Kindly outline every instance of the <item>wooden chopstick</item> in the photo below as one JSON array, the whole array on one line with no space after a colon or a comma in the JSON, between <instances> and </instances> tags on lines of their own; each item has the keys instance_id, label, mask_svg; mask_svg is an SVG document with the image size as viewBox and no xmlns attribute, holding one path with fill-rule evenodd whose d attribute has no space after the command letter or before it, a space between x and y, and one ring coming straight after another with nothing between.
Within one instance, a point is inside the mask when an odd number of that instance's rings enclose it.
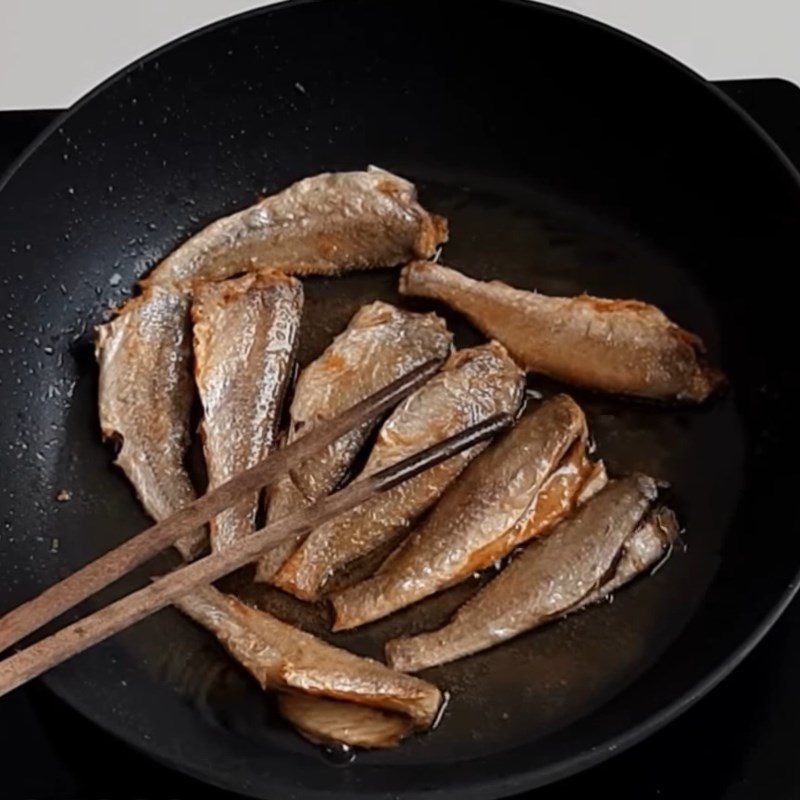
<instances>
[{"instance_id":1,"label":"wooden chopstick","mask_svg":"<svg viewBox=\"0 0 800 800\"><path fill-rule=\"evenodd\" d=\"M441 360L434 359L407 373L396 381L283 448L272 453L258 464L211 490L176 513L116 547L0 618L0 653L26 636L150 559L188 533L208 522L243 496L259 491L314 453L390 409L429 379L441 365Z\"/></svg>"},{"instance_id":2,"label":"wooden chopstick","mask_svg":"<svg viewBox=\"0 0 800 800\"><path fill-rule=\"evenodd\" d=\"M313 505L271 524L218 552L207 556L155 580L149 585L121 599L0 662L0 697L62 662L166 606L199 585L211 582L256 559L265 551L289 537L312 529L339 514L364 502L498 432L513 423L513 418L507 414L499 414L373 475L362 478Z\"/></svg>"}]
</instances>

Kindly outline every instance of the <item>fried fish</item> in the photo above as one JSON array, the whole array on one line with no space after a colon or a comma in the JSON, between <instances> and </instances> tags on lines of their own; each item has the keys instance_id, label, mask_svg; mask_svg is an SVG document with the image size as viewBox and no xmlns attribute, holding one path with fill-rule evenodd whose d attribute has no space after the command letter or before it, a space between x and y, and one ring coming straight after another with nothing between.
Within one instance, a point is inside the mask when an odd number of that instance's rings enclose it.
<instances>
[{"instance_id":1,"label":"fried fish","mask_svg":"<svg viewBox=\"0 0 800 800\"><path fill-rule=\"evenodd\" d=\"M303 302L303 291L300 282L279 271L265 271L218 283L202 284L194 294L191 310L194 342L195 377L204 413L201 432L210 489L264 459L273 445L284 396L291 376ZM219 549L253 531L258 501L258 495L243 499L217 516L210 527L212 549Z\"/></svg>"},{"instance_id":2,"label":"fried fish","mask_svg":"<svg viewBox=\"0 0 800 800\"><path fill-rule=\"evenodd\" d=\"M250 207L211 223L164 259L142 283L146 285L187 285L196 281L221 280L241 272L280 267L296 274L332 274L346 270L398 265L415 258L429 258L447 237L447 221L428 212L419 205L413 183L381 169L371 167L365 171L326 173L306 178Z\"/></svg>"},{"instance_id":3,"label":"fried fish","mask_svg":"<svg viewBox=\"0 0 800 800\"><path fill-rule=\"evenodd\" d=\"M99 414L103 436L121 444L116 460L135 488L146 511L156 520L164 519L195 499L195 491L183 462L189 442L190 412L194 394L191 370L191 342L188 317L189 299L184 293L155 285L127 302L113 320L98 327L95 333L95 351L99 366ZM179 541L176 545L185 558L193 558L205 545L207 538L204 529Z\"/></svg>"},{"instance_id":4,"label":"fried fish","mask_svg":"<svg viewBox=\"0 0 800 800\"><path fill-rule=\"evenodd\" d=\"M602 466L591 463L585 452L586 420L580 408L567 395L559 395L543 403L470 464L457 482L452 484L433 511L388 559L375 576L332 596L335 630L352 628L380 618L442 590L493 564L524 542L548 529L572 510L584 485Z\"/></svg>"},{"instance_id":5,"label":"fried fish","mask_svg":"<svg viewBox=\"0 0 800 800\"><path fill-rule=\"evenodd\" d=\"M702 402L724 381L722 374L708 364L704 345L698 337L674 324L656 307L639 301L602 299L585 295L574 297L553 297L513 288L498 281L485 282L472 279L454 270L435 263L418 261L404 268L400 281L400 293L440 300L462 313L485 334L502 342L520 364L530 371L542 373L565 382L597 390L660 400Z\"/></svg>"},{"instance_id":6,"label":"fried fish","mask_svg":"<svg viewBox=\"0 0 800 800\"><path fill-rule=\"evenodd\" d=\"M451 621L438 630L414 636L392 640L386 644L387 660L394 668L412 672L455 660L492 647L601 598L658 561L678 535L677 523L671 512L664 508L652 509L658 493L658 483L642 474L610 482L572 516L560 523L550 535L534 541L497 576L457 611Z\"/></svg>"},{"instance_id":7,"label":"fried fish","mask_svg":"<svg viewBox=\"0 0 800 800\"><path fill-rule=\"evenodd\" d=\"M502 346L493 342L485 345L456 352L433 378L400 405L382 427L361 476L373 474L475 424L499 413L516 414L522 402L524 376ZM485 445L481 443L313 530L276 574L272 583L304 600L316 599L328 579L337 571L404 534L413 522L431 506Z\"/></svg>"},{"instance_id":8,"label":"fried fish","mask_svg":"<svg viewBox=\"0 0 800 800\"><path fill-rule=\"evenodd\" d=\"M413 369L433 359L445 360L452 346L452 335L441 318L433 314L420 314L404 311L386 303L378 301L363 307L355 314L345 331L338 335L322 355L303 370L297 382L290 410L289 442L309 432ZM328 494L342 481L375 423L354 430L311 458L300 464L269 490L268 520L273 521ZM298 544L291 541L270 550L259 562L256 580L269 581Z\"/></svg>"},{"instance_id":9,"label":"fried fish","mask_svg":"<svg viewBox=\"0 0 800 800\"><path fill-rule=\"evenodd\" d=\"M441 692L431 683L395 671L381 663L333 646L262 611L257 610L207 585L175 603L183 612L213 633L237 661L245 667L264 689L295 695L281 699L281 710L290 721L306 735L317 741L332 741L361 746L391 746L411 730L425 730L433 724L442 700Z\"/></svg>"},{"instance_id":10,"label":"fried fish","mask_svg":"<svg viewBox=\"0 0 800 800\"><path fill-rule=\"evenodd\" d=\"M277 698L278 709L282 715L302 735L315 744L344 744L352 747L371 748L387 748L395 746L413 730L413 722L409 717L351 702L298 694L280 693Z\"/></svg>"}]
</instances>

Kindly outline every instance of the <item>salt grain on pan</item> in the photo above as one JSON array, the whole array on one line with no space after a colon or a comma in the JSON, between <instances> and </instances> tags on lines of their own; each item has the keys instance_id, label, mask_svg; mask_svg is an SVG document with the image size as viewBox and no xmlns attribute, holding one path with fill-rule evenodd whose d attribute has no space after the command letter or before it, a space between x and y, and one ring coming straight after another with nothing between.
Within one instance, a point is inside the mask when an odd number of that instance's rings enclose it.
<instances>
[{"instance_id":1,"label":"salt grain on pan","mask_svg":"<svg viewBox=\"0 0 800 800\"><path fill-rule=\"evenodd\" d=\"M121 275L115 271L110 277L108 282L112 286L117 286L121 281Z\"/></svg>"},{"instance_id":2,"label":"salt grain on pan","mask_svg":"<svg viewBox=\"0 0 800 800\"><path fill-rule=\"evenodd\" d=\"M73 498L70 491L66 489L62 488L57 493L55 497L57 502L67 502Z\"/></svg>"}]
</instances>

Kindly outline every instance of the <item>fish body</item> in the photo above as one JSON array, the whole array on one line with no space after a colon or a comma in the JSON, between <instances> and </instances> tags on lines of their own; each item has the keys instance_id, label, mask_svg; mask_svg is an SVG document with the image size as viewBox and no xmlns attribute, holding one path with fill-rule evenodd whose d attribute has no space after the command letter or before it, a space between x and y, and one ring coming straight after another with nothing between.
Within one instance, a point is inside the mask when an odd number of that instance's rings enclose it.
<instances>
[{"instance_id":1,"label":"fish body","mask_svg":"<svg viewBox=\"0 0 800 800\"><path fill-rule=\"evenodd\" d=\"M413 730L413 721L405 716L350 702L300 694L280 693L277 698L278 708L283 717L303 736L316 744L344 744L348 746L374 749L395 747Z\"/></svg>"},{"instance_id":2,"label":"fish body","mask_svg":"<svg viewBox=\"0 0 800 800\"><path fill-rule=\"evenodd\" d=\"M440 300L462 313L481 331L503 343L518 362L529 371L542 373L559 380L597 390L660 400L699 402L705 400L723 381L722 373L708 365L703 344L699 338L674 324L655 306L633 300L610 300L583 295L575 297L553 297L513 288L499 281L484 282L472 279L450 268L429 262L414 262L403 269L400 282L400 293Z\"/></svg>"},{"instance_id":3,"label":"fish body","mask_svg":"<svg viewBox=\"0 0 800 800\"><path fill-rule=\"evenodd\" d=\"M550 535L534 541L498 575L457 611L451 621L439 630L388 642L386 648L387 660L394 668L413 672L470 655L501 643L602 597L657 561L678 534L673 515L664 509L651 514L659 486L651 477L636 475L610 483L582 506L573 516L560 523Z\"/></svg>"},{"instance_id":4,"label":"fish body","mask_svg":"<svg viewBox=\"0 0 800 800\"><path fill-rule=\"evenodd\" d=\"M488 344L455 352L437 374L395 409L380 430L368 460L359 477L371 475L499 413L517 414L523 400L524 376L502 346L493 342ZM415 520L431 506L486 444L481 444L457 455L319 527L310 533L274 576L273 584L303 599L316 599L328 579L337 571L403 535Z\"/></svg>"},{"instance_id":5,"label":"fish body","mask_svg":"<svg viewBox=\"0 0 800 800\"><path fill-rule=\"evenodd\" d=\"M154 285L127 302L113 320L96 328L95 351L99 367L99 414L103 436L121 442L116 461L135 488L145 510L156 520L163 520L195 499L195 491L183 462L189 442L190 413L194 395L191 367L191 336L189 328L189 298L184 292ZM186 558L196 555L205 545L206 534L202 529L179 541L176 546Z\"/></svg>"},{"instance_id":6,"label":"fish body","mask_svg":"<svg viewBox=\"0 0 800 800\"><path fill-rule=\"evenodd\" d=\"M596 467L585 455L586 421L583 412L570 397L561 394L542 403L535 411L524 416L515 427L473 461L456 482L452 484L432 512L387 560L375 576L332 596L335 630L350 628L375 620L468 578L477 571L490 566L525 541L549 528L573 509L581 489Z\"/></svg>"},{"instance_id":7,"label":"fish body","mask_svg":"<svg viewBox=\"0 0 800 800\"><path fill-rule=\"evenodd\" d=\"M433 359L445 360L451 349L452 335L438 315L411 313L379 301L361 308L321 356L303 370L297 382L290 410L288 442L308 433L415 368ZM274 521L329 494L346 476L354 459L376 423L370 423L352 431L296 467L269 490L268 520ZM269 581L298 544L291 541L271 549L259 562L256 580Z\"/></svg>"},{"instance_id":8,"label":"fish body","mask_svg":"<svg viewBox=\"0 0 800 800\"><path fill-rule=\"evenodd\" d=\"M264 689L301 696L297 701L288 700L284 713L300 730L317 739L369 746L369 739L386 741L388 735L395 742L409 731L427 729L434 721L443 697L437 687L423 680L397 672L381 663L333 646L262 611L256 610L210 586L195 590L175 603L183 612L213 633L237 661L245 667ZM356 727L347 735L347 724L330 716L331 709L338 708ZM347 708L354 704L363 711Z\"/></svg>"},{"instance_id":9,"label":"fish body","mask_svg":"<svg viewBox=\"0 0 800 800\"><path fill-rule=\"evenodd\" d=\"M447 240L447 224L443 218L430 214L418 204L414 184L379 168L371 167L365 171L326 173L306 178L248 208L213 222L192 237L163 260L144 281L145 285L187 285L198 281L221 280L242 272L279 267L296 274L331 274L346 270L398 265L415 258L431 257L439 244Z\"/></svg>"},{"instance_id":10,"label":"fish body","mask_svg":"<svg viewBox=\"0 0 800 800\"><path fill-rule=\"evenodd\" d=\"M210 489L264 460L273 445L284 396L291 376L303 303L303 291L300 282L279 271L265 271L218 283L202 284L194 294L191 311L193 323L195 378L204 413L201 432ZM243 499L217 516L210 525L211 547L217 551L254 530L258 495Z\"/></svg>"},{"instance_id":11,"label":"fish body","mask_svg":"<svg viewBox=\"0 0 800 800\"><path fill-rule=\"evenodd\" d=\"M568 611L569 613L606 598L637 576L654 567L666 557L680 533L679 523L672 510L663 505L650 511L625 544L617 565L611 577L589 594L576 606Z\"/></svg>"}]
</instances>

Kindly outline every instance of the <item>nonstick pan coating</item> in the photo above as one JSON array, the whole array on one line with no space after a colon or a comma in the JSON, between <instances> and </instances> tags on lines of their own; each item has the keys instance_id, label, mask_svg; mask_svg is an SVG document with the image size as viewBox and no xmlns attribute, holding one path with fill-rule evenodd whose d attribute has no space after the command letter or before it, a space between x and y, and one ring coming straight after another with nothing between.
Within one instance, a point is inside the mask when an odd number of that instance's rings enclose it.
<instances>
[{"instance_id":1,"label":"nonstick pan coating","mask_svg":"<svg viewBox=\"0 0 800 800\"><path fill-rule=\"evenodd\" d=\"M559 778L607 757L655 730L716 684L757 642L794 593L800 557L791 490L797 480L794 404L798 380L792 357L796 302L784 285L799 262L800 183L786 160L747 117L697 76L634 40L567 13L511 0L473 3L338 1L288 4L234 18L164 48L107 82L54 124L17 163L0 190L0 357L2 361L0 603L8 608L148 524L99 436L91 328L132 291L136 279L201 225L309 173L379 164L417 181L424 204L452 220L445 260L478 276L554 293L588 292L649 300L704 337L731 379L727 395L703 408L674 410L576 392L613 473L642 469L671 481L687 544L662 570L602 606L469 660L429 672L453 696L440 728L393 751L362 754L345 766L301 740L278 719L272 704L207 635L169 609L52 672L44 679L55 692L99 724L161 761L220 786L267 798L500 797ZM379 297L396 301L396 270L308 281L301 360L314 357L360 304ZM373 655L389 633L440 621L476 584L338 640ZM167 556L88 604L93 608L167 566ZM460 345L478 341L469 325L449 314ZM323 631L323 617L312 609L301 617L305 625ZM274 595L250 588L248 598L271 605ZM530 388L547 394L559 386L534 379ZM59 489L71 492L71 501L55 502Z\"/></svg>"}]
</instances>

